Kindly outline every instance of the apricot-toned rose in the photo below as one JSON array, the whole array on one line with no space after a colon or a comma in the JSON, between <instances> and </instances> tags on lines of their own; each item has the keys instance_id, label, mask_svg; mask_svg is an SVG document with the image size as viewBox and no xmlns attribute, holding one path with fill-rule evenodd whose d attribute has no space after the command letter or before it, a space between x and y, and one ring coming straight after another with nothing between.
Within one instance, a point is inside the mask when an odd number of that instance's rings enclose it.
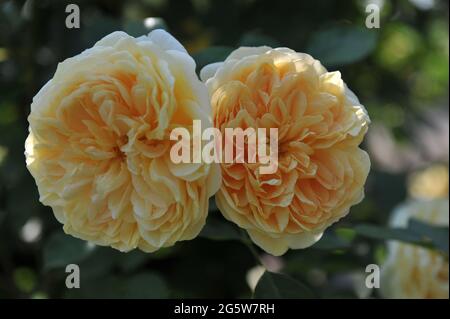
<instances>
[{"instance_id":1,"label":"apricot-toned rose","mask_svg":"<svg viewBox=\"0 0 450 319\"><path fill-rule=\"evenodd\" d=\"M208 209L208 198L213 195L220 185L220 169L214 165L194 164L174 164L169 157L172 142L169 137L173 127L191 127L194 119L201 119L204 127L211 126L210 111L207 89L195 74L195 63L180 43L163 30L155 30L147 36L134 38L122 32L114 32L80 54L59 64L54 76L33 99L29 118L30 134L26 142L27 165L37 184L42 204L51 206L56 217L63 224L65 233L99 244L111 246L122 251L128 251L137 247L148 252L172 245L177 241L195 238L205 223Z\"/></svg>"},{"instance_id":2,"label":"apricot-toned rose","mask_svg":"<svg viewBox=\"0 0 450 319\"><path fill-rule=\"evenodd\" d=\"M380 287L382 294L385 298L406 299L421 299L425 298L432 299L449 299L449 264L447 259L435 251L409 244L403 243L396 241L388 242L388 251L387 258L381 269L381 283ZM438 199L436 200L429 200L411 201L397 208L394 212L390 223L392 227L407 227L408 223L411 218L434 225L448 227L449 223L449 203L448 199Z\"/></svg>"},{"instance_id":3,"label":"apricot-toned rose","mask_svg":"<svg viewBox=\"0 0 450 319\"><path fill-rule=\"evenodd\" d=\"M264 250L274 255L282 255L289 248L296 249L308 247L318 241L326 228L347 214L351 206L360 202L364 195L363 189L370 166L368 155L358 147L368 128L369 118L364 108L342 80L340 72L328 72L319 62L308 55L284 48L255 47L242 47L233 52L225 61L206 66L201 73L201 77L206 83L209 90L213 111L214 125L223 131L227 127L278 129L278 168L274 174L261 174L258 168L262 163L221 163L223 183L216 197L216 202L224 216L246 230L253 241Z\"/></svg>"}]
</instances>

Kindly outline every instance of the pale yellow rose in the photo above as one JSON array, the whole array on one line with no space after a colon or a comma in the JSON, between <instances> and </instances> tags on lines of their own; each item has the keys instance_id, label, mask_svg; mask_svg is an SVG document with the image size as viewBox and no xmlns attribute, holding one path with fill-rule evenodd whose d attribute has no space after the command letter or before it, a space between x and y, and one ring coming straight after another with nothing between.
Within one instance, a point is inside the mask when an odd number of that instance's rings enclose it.
<instances>
[{"instance_id":1,"label":"pale yellow rose","mask_svg":"<svg viewBox=\"0 0 450 319\"><path fill-rule=\"evenodd\" d=\"M431 199L444 198L448 197L449 191L449 173L447 165L439 164L435 164L422 170L412 173L409 178L408 187L408 191L411 196L418 199Z\"/></svg>"},{"instance_id":2,"label":"pale yellow rose","mask_svg":"<svg viewBox=\"0 0 450 319\"><path fill-rule=\"evenodd\" d=\"M209 98L206 87L195 75L195 63L180 43L163 30L157 30L137 39L122 32L114 32L80 54L59 64L54 76L33 99L29 118L30 134L26 142L27 167L37 182L41 203L51 206L56 217L63 224L65 233L99 244L111 246L122 251L128 251L137 247L148 252L172 245L177 241L193 239L204 225L208 210L208 198L213 195L220 185L220 169L215 165L193 164L173 164L169 157L171 144L170 132L173 127L191 127L194 119L201 119L204 127L211 126Z\"/></svg>"},{"instance_id":3,"label":"pale yellow rose","mask_svg":"<svg viewBox=\"0 0 450 319\"><path fill-rule=\"evenodd\" d=\"M431 298L449 298L449 263L443 256L431 250L413 245L403 243L396 241L388 242L388 254L385 262L381 269L381 283L380 287L382 294L385 298L405 299L408 298L414 299ZM401 206L394 211L390 225L394 227L406 227L410 219L413 218L434 225L449 226L449 203L448 199L437 199L439 200L417 201L413 201Z\"/></svg>"},{"instance_id":4,"label":"pale yellow rose","mask_svg":"<svg viewBox=\"0 0 450 319\"><path fill-rule=\"evenodd\" d=\"M274 174L260 174L257 164L248 163L222 164L223 185L216 195L217 205L225 217L246 230L253 241L264 250L274 255L284 254L289 248L296 249L305 248L317 242L326 228L347 214L351 206L360 202L364 195L363 189L370 167L369 155L358 147L368 129L369 118L364 108L342 80L340 72L328 72L319 62L308 55L285 48L254 47L242 47L235 51L223 62L208 65L201 71L201 78L206 82L210 94L215 126L223 131L226 127L278 128L279 145L278 168Z\"/></svg>"}]
</instances>

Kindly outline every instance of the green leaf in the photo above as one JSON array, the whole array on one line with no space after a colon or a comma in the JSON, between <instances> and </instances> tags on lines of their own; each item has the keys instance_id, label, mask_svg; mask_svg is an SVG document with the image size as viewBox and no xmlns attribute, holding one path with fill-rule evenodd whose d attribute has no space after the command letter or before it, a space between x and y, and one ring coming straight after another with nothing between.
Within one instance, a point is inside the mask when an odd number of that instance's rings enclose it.
<instances>
[{"instance_id":1,"label":"green leaf","mask_svg":"<svg viewBox=\"0 0 450 319\"><path fill-rule=\"evenodd\" d=\"M20 291L27 293L31 293L36 286L37 282L37 277L35 273L32 269L24 267L20 267L20 268L15 269L13 275L15 284Z\"/></svg>"},{"instance_id":2,"label":"green leaf","mask_svg":"<svg viewBox=\"0 0 450 319\"><path fill-rule=\"evenodd\" d=\"M360 27L344 26L340 26L320 31L314 34L307 47L307 52L317 59L321 61L321 63L329 67L336 66L340 66L356 62L364 58L372 52L376 46L377 40L377 34L375 31Z\"/></svg>"},{"instance_id":3,"label":"green leaf","mask_svg":"<svg viewBox=\"0 0 450 319\"><path fill-rule=\"evenodd\" d=\"M322 237L317 243L312 246L312 248L324 250L330 250L345 249L350 247L351 241L337 234L338 233L332 230L329 230L324 233Z\"/></svg>"},{"instance_id":4,"label":"green leaf","mask_svg":"<svg viewBox=\"0 0 450 319\"><path fill-rule=\"evenodd\" d=\"M305 299L314 298L314 294L312 292L308 287L301 283L295 280L290 277L283 274L274 273L266 271L260 279L255 289L253 297L257 299Z\"/></svg>"},{"instance_id":5,"label":"green leaf","mask_svg":"<svg viewBox=\"0 0 450 319\"><path fill-rule=\"evenodd\" d=\"M387 240L397 240L410 243L417 243L421 242L421 237L414 233L413 233L407 229L397 228L391 228L385 227L366 224L360 224L355 227L356 233L365 237L376 239Z\"/></svg>"},{"instance_id":6,"label":"green leaf","mask_svg":"<svg viewBox=\"0 0 450 319\"><path fill-rule=\"evenodd\" d=\"M72 263L78 263L85 259L92 252L95 247L90 245L86 242L63 233L57 232L51 236L44 246L44 268L48 270L53 268L64 267Z\"/></svg>"},{"instance_id":7,"label":"green leaf","mask_svg":"<svg viewBox=\"0 0 450 319\"><path fill-rule=\"evenodd\" d=\"M197 71L201 70L205 66L211 63L220 62L225 60L228 56L234 49L232 47L224 46L212 46L192 55L195 61L197 66Z\"/></svg>"},{"instance_id":8,"label":"green leaf","mask_svg":"<svg viewBox=\"0 0 450 319\"><path fill-rule=\"evenodd\" d=\"M423 240L429 242L432 246L448 255L449 251L449 228L442 226L438 226L427 224L415 219L411 219L409 222L408 227L411 231L421 236Z\"/></svg>"},{"instance_id":9,"label":"green leaf","mask_svg":"<svg viewBox=\"0 0 450 319\"><path fill-rule=\"evenodd\" d=\"M408 228L389 228L365 224L357 225L355 228L356 233L369 238L385 240L398 240L404 242L438 250L442 253L448 255L448 237L449 239L448 227L436 226L432 226L412 219L409 224Z\"/></svg>"},{"instance_id":10,"label":"green leaf","mask_svg":"<svg viewBox=\"0 0 450 319\"><path fill-rule=\"evenodd\" d=\"M349 228L337 228L339 229L335 229L336 235L343 240L351 242L352 241L353 241L356 236L356 233L353 229Z\"/></svg>"},{"instance_id":11,"label":"green leaf","mask_svg":"<svg viewBox=\"0 0 450 319\"><path fill-rule=\"evenodd\" d=\"M212 218L210 217L199 235L202 237L214 240L240 240L241 236L239 230L231 223L225 220L221 220L217 218Z\"/></svg>"}]
</instances>

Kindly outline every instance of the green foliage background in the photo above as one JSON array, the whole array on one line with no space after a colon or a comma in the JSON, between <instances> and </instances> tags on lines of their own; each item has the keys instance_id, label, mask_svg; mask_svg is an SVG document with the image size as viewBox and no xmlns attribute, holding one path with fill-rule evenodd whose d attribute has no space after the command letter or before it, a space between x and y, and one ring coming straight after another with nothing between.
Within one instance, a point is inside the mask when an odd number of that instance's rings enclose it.
<instances>
[{"instance_id":1,"label":"green foliage background","mask_svg":"<svg viewBox=\"0 0 450 319\"><path fill-rule=\"evenodd\" d=\"M389 133L393 140L378 136L378 143L368 147L374 163L367 185L365 201L353 208L347 217L329 230L318 244L306 250L291 251L279 259L270 258L254 247L266 265L280 264L283 275L266 273L255 292L255 297L326 297L353 298L368 296L355 286L368 263L381 263L385 254L385 240L391 238L421 244L448 254L448 229L431 230L432 237L428 225L415 225L411 232L386 229L390 211L407 197L407 180L411 172L437 162L448 165L448 79L449 65L448 2L436 0L431 8L424 9L407 0L384 0L381 15L381 29L365 29L365 1L180 0L96 1L0 0L0 298L38 298L61 297L102 298L227 297L236 298L253 296L245 276L257 263L240 231L222 218L212 202L207 225L200 237L151 254L135 251L124 254L109 248L89 246L84 242L64 234L50 209L39 204L37 189L25 166L24 143L27 133L27 119L32 98L52 76L59 62L91 46L104 35L121 29L136 37L149 32L142 22L146 17L158 17L157 26L166 28L180 40L194 57L199 67L222 59L233 49L243 45L285 46L312 54L331 70L341 70L344 79L367 108L375 126ZM65 288L65 266L70 263L79 264L81 269L81 290ZM81 28L68 30L64 25L67 3L77 3L81 10ZM32 241L23 238L34 229L40 230ZM379 297L376 290L370 296Z\"/></svg>"}]
</instances>

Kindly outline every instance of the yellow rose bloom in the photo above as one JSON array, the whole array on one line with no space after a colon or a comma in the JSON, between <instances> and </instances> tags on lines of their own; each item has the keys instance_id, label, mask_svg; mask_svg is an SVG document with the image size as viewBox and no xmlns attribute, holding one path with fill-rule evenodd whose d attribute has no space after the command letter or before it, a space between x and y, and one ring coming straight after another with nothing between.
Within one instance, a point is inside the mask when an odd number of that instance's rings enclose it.
<instances>
[{"instance_id":1,"label":"yellow rose bloom","mask_svg":"<svg viewBox=\"0 0 450 319\"><path fill-rule=\"evenodd\" d=\"M326 228L347 214L351 206L360 202L364 195L363 189L370 167L369 155L358 147L368 129L369 118L365 109L341 79L341 72L328 72L319 62L308 55L285 48L255 47L242 47L233 52L224 62L211 64L202 69L201 76L209 90L213 112L214 125L222 131L228 127L278 129L278 168L274 174L260 174L258 163L221 163L223 183L216 197L217 205L225 217L246 230L253 241L264 250L274 255L282 255L289 249L305 248L317 242Z\"/></svg>"},{"instance_id":2,"label":"yellow rose bloom","mask_svg":"<svg viewBox=\"0 0 450 319\"><path fill-rule=\"evenodd\" d=\"M26 165L36 181L42 203L51 207L56 217L64 226L64 231L76 237L125 251L137 248L150 252L196 236L204 225L208 210L208 199L220 187L220 170L216 165L194 164L174 164L169 157L172 142L169 137L171 129L177 127L191 128L193 119L201 120L205 128L212 125L207 88L195 75L195 63L180 43L163 30L155 30L147 36L135 38L121 32L115 32L102 39L91 48L59 64L54 76L33 99L29 117L30 133L26 143Z\"/></svg>"},{"instance_id":3,"label":"yellow rose bloom","mask_svg":"<svg viewBox=\"0 0 450 319\"><path fill-rule=\"evenodd\" d=\"M403 299L449 299L449 263L443 256L431 250L413 245L396 241L388 242L388 255L384 264L381 269L381 282L380 287L382 295L386 298ZM394 227L407 227L409 220L412 218L434 225L443 226L449 226L449 203L448 199L438 199L436 200L429 200L413 201L401 206L394 211L390 224Z\"/></svg>"}]
</instances>

